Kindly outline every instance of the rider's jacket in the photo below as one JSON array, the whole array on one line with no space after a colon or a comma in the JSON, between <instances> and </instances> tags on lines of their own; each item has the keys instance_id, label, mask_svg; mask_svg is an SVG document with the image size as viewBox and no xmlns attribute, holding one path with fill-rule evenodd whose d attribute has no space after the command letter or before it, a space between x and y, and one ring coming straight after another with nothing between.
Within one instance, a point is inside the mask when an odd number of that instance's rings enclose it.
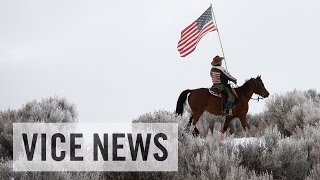
<instances>
[{"instance_id":1,"label":"rider's jacket","mask_svg":"<svg viewBox=\"0 0 320 180\"><path fill-rule=\"evenodd\" d=\"M222 66L213 66L210 72L211 78L212 76L212 81L213 85L220 84L222 84L227 85L229 80L234 82L237 80L229 74Z\"/></svg>"}]
</instances>

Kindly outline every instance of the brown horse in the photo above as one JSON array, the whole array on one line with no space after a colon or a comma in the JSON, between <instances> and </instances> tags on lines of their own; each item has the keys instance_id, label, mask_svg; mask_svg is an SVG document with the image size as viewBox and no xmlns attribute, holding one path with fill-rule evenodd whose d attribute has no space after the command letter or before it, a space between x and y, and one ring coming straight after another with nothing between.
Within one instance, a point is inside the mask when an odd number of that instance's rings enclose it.
<instances>
[{"instance_id":1,"label":"brown horse","mask_svg":"<svg viewBox=\"0 0 320 180\"><path fill-rule=\"evenodd\" d=\"M184 108L184 104L188 96L188 103L192 111L192 114L189 121L189 125L191 125L191 121L194 128L193 134L198 136L199 132L197 128L196 129L196 124L199 120L204 111L207 111L212 114L217 115L222 115L222 111L221 98L214 96L210 94L207 88L201 88L197 89L191 90L188 89L182 92L179 97L177 102L176 111L177 115L182 115ZM238 96L238 101L232 110L232 116L226 116L222 131L222 133L226 132L229 126L231 121L235 118L239 118L244 129L249 128L246 116L249 107L248 103L254 93L259 95L264 98L268 97L269 93L266 89L261 79L261 75L256 78L252 78L244 83L243 85L235 89Z\"/></svg>"}]
</instances>

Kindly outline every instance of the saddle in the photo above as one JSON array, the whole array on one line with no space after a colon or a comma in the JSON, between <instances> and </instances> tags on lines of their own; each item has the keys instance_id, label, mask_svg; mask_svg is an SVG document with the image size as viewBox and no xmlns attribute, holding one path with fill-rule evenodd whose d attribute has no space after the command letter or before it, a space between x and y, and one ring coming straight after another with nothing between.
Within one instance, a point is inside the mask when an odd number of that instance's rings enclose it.
<instances>
[{"instance_id":1,"label":"saddle","mask_svg":"<svg viewBox=\"0 0 320 180\"><path fill-rule=\"evenodd\" d=\"M221 99L221 104L220 102L221 108L221 112L223 112L223 110L224 106L227 101L227 94L221 91L218 88L214 87L210 87L212 88L208 88L209 93L212 95ZM235 105L238 101L237 95L235 95L236 97L236 99L233 106L234 107ZM232 108L228 111L231 111L231 112L228 113L232 114L232 111L233 108Z\"/></svg>"},{"instance_id":2,"label":"saddle","mask_svg":"<svg viewBox=\"0 0 320 180\"><path fill-rule=\"evenodd\" d=\"M209 93L214 96L220 98L221 100L220 99L221 112L223 112L224 104L226 103L227 99L227 94L223 92L221 92L218 88L212 87L210 88L208 88Z\"/></svg>"},{"instance_id":3,"label":"saddle","mask_svg":"<svg viewBox=\"0 0 320 180\"><path fill-rule=\"evenodd\" d=\"M217 88L211 87L212 88L208 88L210 94L217 97L222 98L224 96L226 96L226 94L222 92Z\"/></svg>"}]
</instances>

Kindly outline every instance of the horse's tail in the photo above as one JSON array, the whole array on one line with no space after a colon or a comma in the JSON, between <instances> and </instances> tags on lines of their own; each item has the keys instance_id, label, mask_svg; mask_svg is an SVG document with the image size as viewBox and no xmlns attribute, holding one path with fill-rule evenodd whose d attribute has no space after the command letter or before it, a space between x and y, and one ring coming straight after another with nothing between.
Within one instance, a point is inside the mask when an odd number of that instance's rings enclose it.
<instances>
[{"instance_id":1,"label":"horse's tail","mask_svg":"<svg viewBox=\"0 0 320 180\"><path fill-rule=\"evenodd\" d=\"M184 108L184 104L186 100L188 95L192 90L188 89L186 90L184 90L180 95L177 102L176 108L176 112L178 115L182 115Z\"/></svg>"}]
</instances>

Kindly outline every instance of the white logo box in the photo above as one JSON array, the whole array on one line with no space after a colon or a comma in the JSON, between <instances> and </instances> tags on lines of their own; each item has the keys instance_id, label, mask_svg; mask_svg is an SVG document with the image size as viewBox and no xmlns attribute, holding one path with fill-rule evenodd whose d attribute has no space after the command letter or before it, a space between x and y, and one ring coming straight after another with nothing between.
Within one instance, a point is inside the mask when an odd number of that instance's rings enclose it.
<instances>
[{"instance_id":1,"label":"white logo box","mask_svg":"<svg viewBox=\"0 0 320 180\"><path fill-rule=\"evenodd\" d=\"M178 171L178 123L79 123L13 123L13 170L16 171ZM144 153L141 152L141 141L143 145ZM140 144L136 147L137 140ZM101 155L104 151L104 157ZM57 143L55 147L53 143Z\"/></svg>"}]
</instances>

